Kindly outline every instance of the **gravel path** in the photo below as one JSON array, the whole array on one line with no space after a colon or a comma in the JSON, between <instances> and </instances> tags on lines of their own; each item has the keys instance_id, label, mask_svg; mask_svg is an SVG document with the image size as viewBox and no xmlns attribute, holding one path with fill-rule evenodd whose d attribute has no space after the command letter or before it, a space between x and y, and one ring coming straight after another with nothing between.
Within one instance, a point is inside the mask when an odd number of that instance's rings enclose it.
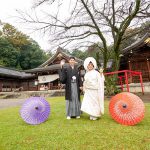
<instances>
[{"instance_id":1,"label":"gravel path","mask_svg":"<svg viewBox=\"0 0 150 150\"><path fill-rule=\"evenodd\" d=\"M21 99L17 98L19 99L15 98L17 99L12 98L14 99L0 99L0 109L8 108L17 106L21 106L27 98ZM141 94L137 94L143 101L145 103L150 103L150 93L147 93L143 95Z\"/></svg>"},{"instance_id":2,"label":"gravel path","mask_svg":"<svg viewBox=\"0 0 150 150\"><path fill-rule=\"evenodd\" d=\"M137 94L137 96L138 96L142 99L144 103L150 103L150 93L145 93L144 95L140 94Z\"/></svg>"},{"instance_id":3,"label":"gravel path","mask_svg":"<svg viewBox=\"0 0 150 150\"><path fill-rule=\"evenodd\" d=\"M24 102L26 99L0 99L0 109L8 108L17 106L21 106Z\"/></svg>"}]
</instances>

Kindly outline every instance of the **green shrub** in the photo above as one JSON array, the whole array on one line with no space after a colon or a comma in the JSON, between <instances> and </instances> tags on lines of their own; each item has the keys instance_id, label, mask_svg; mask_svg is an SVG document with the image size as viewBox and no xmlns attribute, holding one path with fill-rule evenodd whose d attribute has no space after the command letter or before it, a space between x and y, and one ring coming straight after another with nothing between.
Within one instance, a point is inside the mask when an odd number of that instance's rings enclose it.
<instances>
[{"instance_id":1,"label":"green shrub","mask_svg":"<svg viewBox=\"0 0 150 150\"><path fill-rule=\"evenodd\" d=\"M105 77L105 95L112 96L110 95L114 95L122 91L118 88L120 87L117 87L117 78L114 76L108 76L110 77Z\"/></svg>"}]
</instances>

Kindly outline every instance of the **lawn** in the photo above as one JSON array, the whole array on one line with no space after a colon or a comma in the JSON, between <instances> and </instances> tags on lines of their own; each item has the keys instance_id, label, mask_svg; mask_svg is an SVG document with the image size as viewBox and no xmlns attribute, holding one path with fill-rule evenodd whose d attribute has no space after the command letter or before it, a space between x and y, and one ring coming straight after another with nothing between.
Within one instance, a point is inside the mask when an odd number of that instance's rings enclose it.
<instances>
[{"instance_id":1,"label":"lawn","mask_svg":"<svg viewBox=\"0 0 150 150\"><path fill-rule=\"evenodd\" d=\"M111 119L108 110L108 106L109 102L105 100L105 115L100 119L96 121L90 121L87 114L82 114L81 119L75 119L67 120L65 116L65 104L64 97L57 97L53 98L47 98L51 106L51 113L47 121L39 125L34 125L36 126L26 124L21 118L19 114L20 107L17 107L0 110L0 150L62 150L150 150L150 104L145 104L146 108L145 119L136 126L127 126L121 125Z\"/></svg>"}]
</instances>

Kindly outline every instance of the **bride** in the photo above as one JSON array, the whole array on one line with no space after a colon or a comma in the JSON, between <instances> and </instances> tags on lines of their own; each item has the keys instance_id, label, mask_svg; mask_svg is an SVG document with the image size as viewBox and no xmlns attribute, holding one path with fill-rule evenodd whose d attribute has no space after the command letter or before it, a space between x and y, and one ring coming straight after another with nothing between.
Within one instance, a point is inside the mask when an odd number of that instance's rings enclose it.
<instances>
[{"instance_id":1,"label":"bride","mask_svg":"<svg viewBox=\"0 0 150 150\"><path fill-rule=\"evenodd\" d=\"M81 108L81 112L82 111L90 115L90 120L97 120L103 113L104 115L104 81L105 79L103 73L103 69L100 69L100 73L94 69L98 68L97 67L96 61L93 57L89 57L85 59L84 63L84 67L86 71L86 73L84 77L84 82L83 86L84 94L83 100Z\"/></svg>"}]
</instances>

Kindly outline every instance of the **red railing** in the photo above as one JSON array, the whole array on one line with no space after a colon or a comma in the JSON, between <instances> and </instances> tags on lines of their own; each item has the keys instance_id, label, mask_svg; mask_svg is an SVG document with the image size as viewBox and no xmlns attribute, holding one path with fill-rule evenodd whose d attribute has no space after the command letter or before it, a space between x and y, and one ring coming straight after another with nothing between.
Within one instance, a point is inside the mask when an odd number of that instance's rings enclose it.
<instances>
[{"instance_id":1,"label":"red railing","mask_svg":"<svg viewBox=\"0 0 150 150\"><path fill-rule=\"evenodd\" d=\"M128 93L129 91L129 78L133 79L131 78L134 76L139 76L140 83L142 91L143 95L144 94L143 81L142 76L142 72L133 71L129 70L120 70L122 71L118 71L112 72L104 73L104 75L111 75L118 74L119 82L122 90L122 92L124 88L123 85L123 79L125 79L125 83L127 88ZM119 77L119 74L123 74L121 75Z\"/></svg>"}]
</instances>

